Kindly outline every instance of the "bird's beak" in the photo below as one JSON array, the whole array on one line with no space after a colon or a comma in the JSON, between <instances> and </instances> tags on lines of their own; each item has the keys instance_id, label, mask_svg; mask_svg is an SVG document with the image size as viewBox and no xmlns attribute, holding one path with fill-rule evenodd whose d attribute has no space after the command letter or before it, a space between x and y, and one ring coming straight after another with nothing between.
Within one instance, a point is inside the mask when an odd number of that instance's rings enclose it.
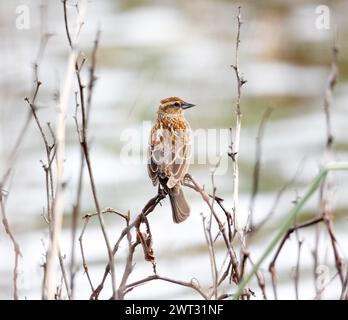
<instances>
[{"instance_id":1,"label":"bird's beak","mask_svg":"<svg viewBox=\"0 0 348 320\"><path fill-rule=\"evenodd\" d=\"M187 109L191 108L195 106L195 104L187 103L189 102L184 102L182 106L182 109Z\"/></svg>"}]
</instances>

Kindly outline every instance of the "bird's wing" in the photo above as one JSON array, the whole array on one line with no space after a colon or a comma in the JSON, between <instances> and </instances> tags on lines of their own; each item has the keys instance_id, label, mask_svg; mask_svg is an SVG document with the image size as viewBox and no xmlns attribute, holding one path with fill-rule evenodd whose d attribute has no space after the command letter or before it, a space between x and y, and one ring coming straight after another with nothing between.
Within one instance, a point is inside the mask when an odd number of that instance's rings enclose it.
<instances>
[{"instance_id":1,"label":"bird's wing","mask_svg":"<svg viewBox=\"0 0 348 320\"><path fill-rule=\"evenodd\" d=\"M173 159L170 165L170 175L169 179L167 183L168 188L172 188L176 185L182 181L188 170L191 154L190 128L184 129L175 130L175 142L173 152Z\"/></svg>"},{"instance_id":2,"label":"bird's wing","mask_svg":"<svg viewBox=\"0 0 348 320\"><path fill-rule=\"evenodd\" d=\"M173 130L169 129L153 128L151 132L150 143L148 151L148 173L154 185L157 185L159 178L163 179L168 178L167 187L171 189L176 185L181 182L188 170L191 152L190 141L190 129L181 129Z\"/></svg>"},{"instance_id":3,"label":"bird's wing","mask_svg":"<svg viewBox=\"0 0 348 320\"><path fill-rule=\"evenodd\" d=\"M151 179L154 186L156 186L158 182L158 166L155 160L156 156L155 157L156 152L155 147L157 142L158 142L156 137L155 134L155 126L151 131L150 139L149 144L147 158L147 164L148 174Z\"/></svg>"},{"instance_id":4,"label":"bird's wing","mask_svg":"<svg viewBox=\"0 0 348 320\"><path fill-rule=\"evenodd\" d=\"M151 155L152 153L151 146L149 146L148 151L148 165L147 163L148 174L151 179L154 186L156 186L158 182L158 170L157 166L152 159Z\"/></svg>"}]
</instances>

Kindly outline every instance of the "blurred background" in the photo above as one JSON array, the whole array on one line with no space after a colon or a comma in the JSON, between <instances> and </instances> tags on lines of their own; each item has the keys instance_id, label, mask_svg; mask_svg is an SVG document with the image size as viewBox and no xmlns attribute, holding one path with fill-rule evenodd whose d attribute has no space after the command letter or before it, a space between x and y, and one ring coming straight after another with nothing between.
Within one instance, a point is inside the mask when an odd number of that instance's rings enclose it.
<instances>
[{"instance_id":1,"label":"blurred background","mask_svg":"<svg viewBox=\"0 0 348 320\"><path fill-rule=\"evenodd\" d=\"M193 129L227 129L235 125L236 84L234 70L229 66L235 62L236 19L238 2L223 0L177 1L113 0L90 0L81 34L80 44L89 59L98 25L102 32L98 53L97 76L90 121L91 158L101 205L136 215L156 192L148 177L145 164L137 160L146 149L148 124L155 120L159 99L177 94L198 107L186 113ZM339 48L339 79L332 106L335 159L344 161L348 154L347 124L348 120L348 22L346 15L348 4L346 0L317 1L269 0L242 2L242 21L239 69L248 82L243 88L242 97L243 118L240 156L241 184L241 220L248 215L255 158L255 140L262 115L268 107L274 108L264 135L259 193L255 205L255 219L260 222L273 206L278 191L298 173L294 182L284 192L274 214L257 234L249 247L254 261L263 251L280 222L318 171L325 149L325 123L323 101L331 60L331 49L336 35ZM38 113L43 123L50 121L54 127L57 114L56 96L61 86L69 53L64 26L63 6L60 0L45 1L46 9L40 9L41 1L2 0L0 4L0 102L0 171L1 177L9 166L9 154L29 111L23 97L30 95L33 85L33 63L37 54L42 30L52 33L38 71L42 84L37 100ZM18 285L20 298L39 299L41 295L42 267L47 239L47 226L42 216L45 204L44 174L40 161L45 159L44 147L35 124L31 123L14 167L7 199L8 218L24 255L20 260ZM167 200L149 216L159 274L187 281L196 277L204 288L211 284L210 262L203 232L201 213L208 213L199 196L190 190L186 192L192 207L192 214L186 222L179 225L173 224L169 204ZM71 214L76 192L80 154L73 117L75 108L72 94L67 121L66 177L67 181L66 203L61 247L68 265L71 254ZM99 283L108 256L96 218L89 226L85 235L86 256L93 281ZM278 283L279 299L295 299L293 269L297 261L297 240L292 236L278 259ZM298 232L304 241L301 255L300 298L313 298L315 294L312 251L315 245L314 228ZM338 241L344 250L347 243L347 174L334 174L334 219ZM195 292L185 288L160 282L153 282L130 291L128 298L165 299L179 299L198 298ZM12 298L13 249L2 225L0 231L0 299ZM211 192L210 170L221 152L225 155L228 149L226 138L209 164L192 164L191 174ZM226 200L226 208L232 208L232 165L228 161L228 170L216 177L217 193ZM120 154L125 144L123 137L126 129L136 133L140 153L133 154L124 161ZM145 261L139 247L135 256L136 266L130 280L136 280L152 273L152 265ZM76 277L76 298L85 299L89 297L88 283L82 269L80 255L77 251L77 262L80 267ZM323 235L320 239L321 264L327 267L333 278L335 271L328 239ZM124 223L116 216L106 216L108 236L114 243ZM89 185L85 179L81 212L95 212ZM329 30L317 24L321 12L316 11L319 5L327 5L329 9ZM328 286L322 298L339 298L339 282L336 276ZM29 8L29 27L18 28L19 5ZM317 211L318 199L316 195L302 213L304 218L312 216ZM68 14L73 29L76 15L75 1L69 1ZM272 297L267 261L264 266L268 297ZM223 257L222 245L218 248L218 260ZM106 288L102 297L110 297L110 288ZM87 83L88 71L87 67L82 75ZM125 255L121 249L119 261L124 261ZM205 149L198 147L195 155ZM78 234L83 223L80 218Z\"/></svg>"}]
</instances>

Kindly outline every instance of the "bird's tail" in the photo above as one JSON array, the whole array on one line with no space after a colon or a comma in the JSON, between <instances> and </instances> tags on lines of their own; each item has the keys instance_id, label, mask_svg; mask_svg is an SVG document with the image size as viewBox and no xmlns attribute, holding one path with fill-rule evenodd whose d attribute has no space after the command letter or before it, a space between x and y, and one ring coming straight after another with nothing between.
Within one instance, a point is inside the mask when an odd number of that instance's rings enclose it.
<instances>
[{"instance_id":1,"label":"bird's tail","mask_svg":"<svg viewBox=\"0 0 348 320\"><path fill-rule=\"evenodd\" d=\"M185 197L181 187L177 186L173 188L168 190L168 192L170 199L172 209L173 221L176 223L180 223L187 219L190 213L190 207Z\"/></svg>"}]
</instances>

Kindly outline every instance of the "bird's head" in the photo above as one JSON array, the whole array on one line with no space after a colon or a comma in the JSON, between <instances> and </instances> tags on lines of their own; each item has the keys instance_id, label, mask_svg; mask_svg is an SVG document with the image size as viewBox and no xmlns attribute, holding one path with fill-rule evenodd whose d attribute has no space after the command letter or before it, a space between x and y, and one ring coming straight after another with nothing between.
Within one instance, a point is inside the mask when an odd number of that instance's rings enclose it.
<instances>
[{"instance_id":1,"label":"bird's head","mask_svg":"<svg viewBox=\"0 0 348 320\"><path fill-rule=\"evenodd\" d=\"M188 109L196 105L189 103L178 97L170 97L168 98L162 99L160 102L159 110L164 113L169 114L181 114L183 110Z\"/></svg>"}]
</instances>

